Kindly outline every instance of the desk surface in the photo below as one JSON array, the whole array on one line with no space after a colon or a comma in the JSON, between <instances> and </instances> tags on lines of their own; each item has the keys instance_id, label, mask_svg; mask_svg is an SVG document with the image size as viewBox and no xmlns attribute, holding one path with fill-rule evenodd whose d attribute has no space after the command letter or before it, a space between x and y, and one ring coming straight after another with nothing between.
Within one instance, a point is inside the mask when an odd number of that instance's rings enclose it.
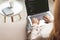
<instances>
[{"instance_id":1,"label":"desk surface","mask_svg":"<svg viewBox=\"0 0 60 40\"><path fill-rule=\"evenodd\" d=\"M15 15L22 11L23 7L22 3L17 1L14 1L12 4L12 11L15 13L12 15ZM10 7L10 3L7 1L1 4L0 5L0 14L4 15L2 11L4 8L9 7Z\"/></svg>"}]
</instances>

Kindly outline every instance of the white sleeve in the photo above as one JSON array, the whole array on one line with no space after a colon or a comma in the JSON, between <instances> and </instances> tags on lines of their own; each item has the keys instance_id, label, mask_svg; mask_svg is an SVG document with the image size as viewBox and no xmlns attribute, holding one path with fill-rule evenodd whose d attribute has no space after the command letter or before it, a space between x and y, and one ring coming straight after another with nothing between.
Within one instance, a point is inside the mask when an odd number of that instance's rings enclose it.
<instances>
[{"instance_id":1,"label":"white sleeve","mask_svg":"<svg viewBox=\"0 0 60 40\"><path fill-rule=\"evenodd\" d=\"M42 37L45 38L49 37L51 33L53 28L53 24L51 23L41 26L44 28L42 28L40 34L41 32Z\"/></svg>"},{"instance_id":2,"label":"white sleeve","mask_svg":"<svg viewBox=\"0 0 60 40\"><path fill-rule=\"evenodd\" d=\"M40 26L37 26L37 25L33 27L31 34L31 39L36 39L36 38L41 36L40 33Z\"/></svg>"}]
</instances>

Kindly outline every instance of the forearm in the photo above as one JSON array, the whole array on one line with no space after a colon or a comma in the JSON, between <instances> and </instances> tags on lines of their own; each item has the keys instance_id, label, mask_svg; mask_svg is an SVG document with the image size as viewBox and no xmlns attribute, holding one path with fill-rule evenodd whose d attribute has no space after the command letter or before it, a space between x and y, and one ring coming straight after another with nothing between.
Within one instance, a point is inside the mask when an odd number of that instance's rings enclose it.
<instances>
[{"instance_id":1,"label":"forearm","mask_svg":"<svg viewBox=\"0 0 60 40\"><path fill-rule=\"evenodd\" d=\"M54 15L54 25L56 28L56 30L59 30L60 28L59 29L60 25L60 0L55 0L55 4Z\"/></svg>"},{"instance_id":2,"label":"forearm","mask_svg":"<svg viewBox=\"0 0 60 40\"><path fill-rule=\"evenodd\" d=\"M60 0L55 0L55 2L54 13L58 14L59 12L60 14Z\"/></svg>"}]
</instances>

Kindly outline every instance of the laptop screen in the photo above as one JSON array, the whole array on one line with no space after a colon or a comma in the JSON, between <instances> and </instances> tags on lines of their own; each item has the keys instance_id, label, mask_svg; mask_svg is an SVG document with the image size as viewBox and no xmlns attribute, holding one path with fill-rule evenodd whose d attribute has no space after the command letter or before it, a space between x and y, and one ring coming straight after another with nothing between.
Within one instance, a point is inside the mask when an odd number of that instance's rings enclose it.
<instances>
[{"instance_id":1,"label":"laptop screen","mask_svg":"<svg viewBox=\"0 0 60 40\"><path fill-rule=\"evenodd\" d=\"M49 11L48 2L48 0L25 0L27 11L28 15L32 15L44 12Z\"/></svg>"}]
</instances>

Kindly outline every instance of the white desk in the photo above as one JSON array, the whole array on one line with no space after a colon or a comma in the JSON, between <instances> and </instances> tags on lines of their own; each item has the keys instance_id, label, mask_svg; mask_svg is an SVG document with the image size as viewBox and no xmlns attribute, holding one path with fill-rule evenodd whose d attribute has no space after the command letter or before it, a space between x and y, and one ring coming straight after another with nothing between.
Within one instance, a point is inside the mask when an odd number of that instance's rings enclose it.
<instances>
[{"instance_id":1,"label":"white desk","mask_svg":"<svg viewBox=\"0 0 60 40\"><path fill-rule=\"evenodd\" d=\"M12 11L15 13L12 15L15 15L22 11L23 7L22 3L17 1L15 1L14 3L13 1L12 7ZM4 15L2 11L4 8L9 7L10 7L9 1L7 1L3 3L0 5L0 14Z\"/></svg>"}]
</instances>

